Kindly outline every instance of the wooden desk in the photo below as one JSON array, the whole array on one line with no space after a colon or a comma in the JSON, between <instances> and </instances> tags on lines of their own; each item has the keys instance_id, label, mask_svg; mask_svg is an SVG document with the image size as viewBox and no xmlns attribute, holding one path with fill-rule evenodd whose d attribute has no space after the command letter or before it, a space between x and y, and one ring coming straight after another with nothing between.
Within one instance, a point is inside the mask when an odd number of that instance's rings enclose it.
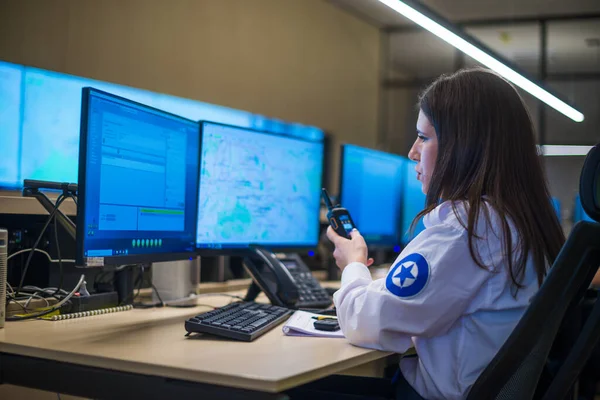
<instances>
[{"instance_id":1,"label":"wooden desk","mask_svg":"<svg viewBox=\"0 0 600 400\"><path fill-rule=\"evenodd\" d=\"M185 337L184 320L209 308L200 306L195 308L166 308L130 311L92 317L54 322L44 321L9 322L4 329L0 329L0 375L4 382L82 396L124 398L131 396L149 398L188 396L199 394L204 396L226 398L279 397L270 395L314 380L384 358L390 354L356 347L340 339L289 337L284 335L279 326L251 343L226 340L208 336ZM199 297L198 302L214 306L226 305L231 299L224 297ZM243 294L243 290L231 294Z\"/></svg>"}]
</instances>

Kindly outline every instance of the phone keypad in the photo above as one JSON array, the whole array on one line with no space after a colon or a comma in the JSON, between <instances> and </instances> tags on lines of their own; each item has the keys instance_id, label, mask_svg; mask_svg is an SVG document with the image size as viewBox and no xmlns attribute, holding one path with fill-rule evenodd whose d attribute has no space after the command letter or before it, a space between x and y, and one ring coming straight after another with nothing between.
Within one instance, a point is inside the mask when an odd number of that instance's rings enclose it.
<instances>
[{"instance_id":1,"label":"phone keypad","mask_svg":"<svg viewBox=\"0 0 600 400\"><path fill-rule=\"evenodd\" d=\"M296 304L297 307L326 307L330 305L332 300L328 293L324 290L310 272L306 271L300 272L291 273L297 285L299 294L298 302Z\"/></svg>"}]
</instances>

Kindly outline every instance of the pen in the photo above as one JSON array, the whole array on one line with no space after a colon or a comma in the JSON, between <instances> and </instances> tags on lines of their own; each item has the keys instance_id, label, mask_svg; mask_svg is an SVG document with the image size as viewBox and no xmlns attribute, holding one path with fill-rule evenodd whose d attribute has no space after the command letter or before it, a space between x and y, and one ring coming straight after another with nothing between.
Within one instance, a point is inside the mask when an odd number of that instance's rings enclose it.
<instances>
[{"instance_id":1,"label":"pen","mask_svg":"<svg viewBox=\"0 0 600 400\"><path fill-rule=\"evenodd\" d=\"M329 319L337 320L337 317L329 316L313 316L312 319L320 320L324 320Z\"/></svg>"}]
</instances>

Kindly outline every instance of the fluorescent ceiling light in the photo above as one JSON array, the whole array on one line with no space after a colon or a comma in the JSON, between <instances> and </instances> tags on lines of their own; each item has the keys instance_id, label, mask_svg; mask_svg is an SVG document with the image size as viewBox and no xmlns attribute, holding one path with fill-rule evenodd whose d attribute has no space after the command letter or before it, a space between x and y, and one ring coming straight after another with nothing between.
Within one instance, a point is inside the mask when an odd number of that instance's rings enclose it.
<instances>
[{"instance_id":1,"label":"fluorescent ceiling light","mask_svg":"<svg viewBox=\"0 0 600 400\"><path fill-rule=\"evenodd\" d=\"M564 145L544 145L542 147L544 156L586 156L593 146Z\"/></svg>"},{"instance_id":2,"label":"fluorescent ceiling light","mask_svg":"<svg viewBox=\"0 0 600 400\"><path fill-rule=\"evenodd\" d=\"M489 68L493 70L505 78L537 98L573 120L577 122L582 122L585 116L580 112L511 68L455 33L446 28L402 1L398 0L379 0L379 1L422 27Z\"/></svg>"}]
</instances>

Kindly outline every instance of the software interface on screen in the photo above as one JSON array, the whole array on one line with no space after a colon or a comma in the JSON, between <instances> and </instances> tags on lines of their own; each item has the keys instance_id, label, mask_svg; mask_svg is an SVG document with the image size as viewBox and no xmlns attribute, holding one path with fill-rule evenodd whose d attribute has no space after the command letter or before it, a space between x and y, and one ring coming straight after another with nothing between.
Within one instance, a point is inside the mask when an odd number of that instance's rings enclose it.
<instances>
[{"instance_id":1,"label":"software interface on screen","mask_svg":"<svg viewBox=\"0 0 600 400\"><path fill-rule=\"evenodd\" d=\"M86 135L85 170L84 215L85 232L84 257L103 257L155 253L172 253L193 251L195 243L196 201L198 183L199 127L197 123L91 89L87 101L88 106L83 112L82 117L87 123L82 126L82 135Z\"/></svg>"},{"instance_id":2,"label":"software interface on screen","mask_svg":"<svg viewBox=\"0 0 600 400\"><path fill-rule=\"evenodd\" d=\"M323 157L323 139L304 139L268 134L251 130L206 122L202 122L202 147L197 230L197 248L202 249L241 248L253 244L275 247L302 247L315 246L318 241L318 225Z\"/></svg>"},{"instance_id":3,"label":"software interface on screen","mask_svg":"<svg viewBox=\"0 0 600 400\"><path fill-rule=\"evenodd\" d=\"M402 242L405 246L409 242L419 233L424 230L424 226L422 220L419 220L412 234L410 228L412 223L417 214L425 208L426 196L422 191L422 186L420 181L416 178L417 174L415 170L415 163L407 159L407 167L405 170L404 193L403 198L404 198L402 210L402 227L401 231L402 235Z\"/></svg>"},{"instance_id":4,"label":"software interface on screen","mask_svg":"<svg viewBox=\"0 0 600 400\"><path fill-rule=\"evenodd\" d=\"M407 160L400 156L352 145L344 145L342 151L342 157L340 197L341 205L348 209L357 227L369 245L379 245L394 246L399 244L401 236L399 227L401 213L403 185Z\"/></svg>"}]
</instances>

